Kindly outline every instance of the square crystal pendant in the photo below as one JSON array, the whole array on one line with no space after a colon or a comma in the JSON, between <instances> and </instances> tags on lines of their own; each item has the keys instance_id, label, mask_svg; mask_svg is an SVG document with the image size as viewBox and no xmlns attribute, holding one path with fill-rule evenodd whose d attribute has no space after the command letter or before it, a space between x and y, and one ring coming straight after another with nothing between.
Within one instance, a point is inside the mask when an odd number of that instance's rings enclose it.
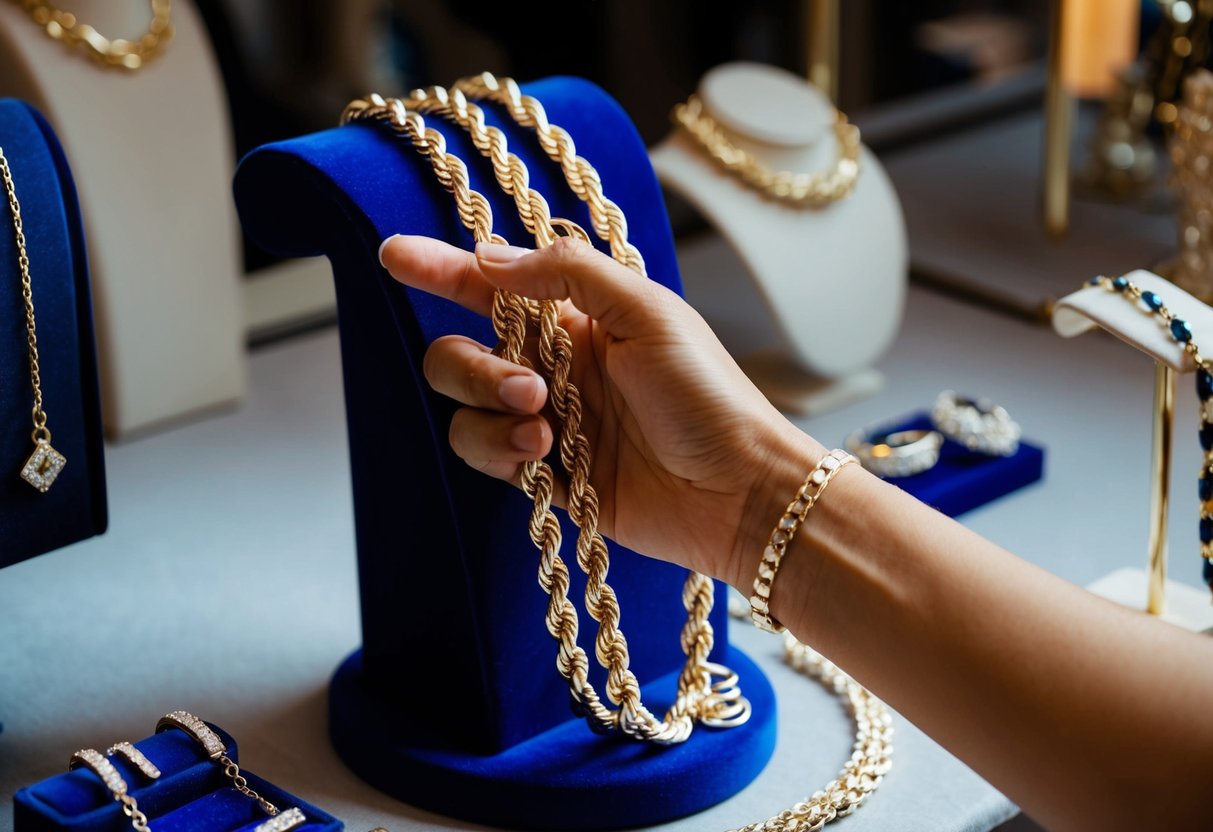
<instances>
[{"instance_id":1,"label":"square crystal pendant","mask_svg":"<svg viewBox=\"0 0 1213 832\"><path fill-rule=\"evenodd\" d=\"M22 478L43 493L49 490L66 463L65 457L52 447L49 442L39 441L33 453L22 468L21 474Z\"/></svg>"}]
</instances>

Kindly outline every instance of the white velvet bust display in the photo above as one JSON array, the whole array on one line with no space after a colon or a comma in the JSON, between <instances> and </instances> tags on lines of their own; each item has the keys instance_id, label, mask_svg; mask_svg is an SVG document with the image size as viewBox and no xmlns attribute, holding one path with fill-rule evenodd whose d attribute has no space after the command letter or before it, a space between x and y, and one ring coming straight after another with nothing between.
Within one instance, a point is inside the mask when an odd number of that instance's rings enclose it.
<instances>
[{"instance_id":1,"label":"white velvet bust display","mask_svg":"<svg viewBox=\"0 0 1213 832\"><path fill-rule=\"evenodd\" d=\"M903 218L890 182L872 153L861 149L859 178L853 192L842 200L817 207L797 207L768 198L717 166L691 137L678 128L650 153L662 184L689 201L721 234L743 263L749 287L710 285L699 280L693 269L683 269L686 295L722 333L725 343L772 400L789 410L811 413L875 391L881 380L870 367L889 347L900 326L907 275L907 252ZM724 127L735 144L772 169L811 173L829 168L835 161L834 109L821 93L793 74L762 64L734 63L716 68L703 77L698 92L706 111ZM723 319L741 291L758 295L762 320L748 321L739 337L729 338L730 322Z\"/></svg>"},{"instance_id":2,"label":"white velvet bust display","mask_svg":"<svg viewBox=\"0 0 1213 832\"><path fill-rule=\"evenodd\" d=\"M162 55L134 73L102 67L82 53L50 38L17 4L0 2L0 96L20 98L38 108L52 124L66 152L79 193L93 281L104 420L110 436L128 434L198 410L237 400L244 393L245 377L237 225L230 191L234 150L224 92L207 34L191 3L172 4L174 36ZM146 31L152 15L148 0L73 0L70 11L108 37L133 39Z\"/></svg>"}]
</instances>

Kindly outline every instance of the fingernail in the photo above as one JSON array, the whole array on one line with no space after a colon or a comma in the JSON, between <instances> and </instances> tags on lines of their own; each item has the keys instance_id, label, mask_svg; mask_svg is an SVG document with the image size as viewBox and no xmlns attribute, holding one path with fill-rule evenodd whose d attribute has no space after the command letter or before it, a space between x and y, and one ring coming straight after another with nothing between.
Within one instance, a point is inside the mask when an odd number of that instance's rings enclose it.
<instances>
[{"instance_id":1,"label":"fingernail","mask_svg":"<svg viewBox=\"0 0 1213 832\"><path fill-rule=\"evenodd\" d=\"M520 412L532 412L535 408L535 402L541 390L542 380L535 375L510 375L499 384L499 398L507 407Z\"/></svg>"},{"instance_id":2,"label":"fingernail","mask_svg":"<svg viewBox=\"0 0 1213 832\"><path fill-rule=\"evenodd\" d=\"M383 253L386 246L400 235L395 234L386 238L382 241L378 251L378 258L381 265L385 265L383 262Z\"/></svg>"},{"instance_id":3,"label":"fingernail","mask_svg":"<svg viewBox=\"0 0 1213 832\"><path fill-rule=\"evenodd\" d=\"M492 263L507 263L512 262L532 252L532 249L492 243L477 243L475 247L475 253L478 259Z\"/></svg>"},{"instance_id":4,"label":"fingernail","mask_svg":"<svg viewBox=\"0 0 1213 832\"><path fill-rule=\"evenodd\" d=\"M516 450L527 453L538 454L542 446L543 436L541 424L533 419L516 425L510 432L510 443Z\"/></svg>"}]
</instances>

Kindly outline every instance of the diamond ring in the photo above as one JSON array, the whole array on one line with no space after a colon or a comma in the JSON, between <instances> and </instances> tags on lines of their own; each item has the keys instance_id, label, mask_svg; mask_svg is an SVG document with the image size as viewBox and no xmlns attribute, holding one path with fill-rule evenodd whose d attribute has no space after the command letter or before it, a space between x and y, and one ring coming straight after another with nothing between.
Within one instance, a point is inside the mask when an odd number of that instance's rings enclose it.
<instances>
[{"instance_id":1,"label":"diamond ring","mask_svg":"<svg viewBox=\"0 0 1213 832\"><path fill-rule=\"evenodd\" d=\"M971 451L989 455L1006 457L1014 455L1018 449L1021 432L1018 424L1012 420L1005 408L984 399L975 400L960 396L951 390L940 393L932 409L931 417L936 428L946 437L962 445Z\"/></svg>"},{"instance_id":2,"label":"diamond ring","mask_svg":"<svg viewBox=\"0 0 1213 832\"><path fill-rule=\"evenodd\" d=\"M879 429L865 429L854 432L846 441L846 448L859 460L863 467L882 477L889 478L908 477L928 470L937 464L943 438L938 432L930 430L906 430L890 432Z\"/></svg>"}]
</instances>

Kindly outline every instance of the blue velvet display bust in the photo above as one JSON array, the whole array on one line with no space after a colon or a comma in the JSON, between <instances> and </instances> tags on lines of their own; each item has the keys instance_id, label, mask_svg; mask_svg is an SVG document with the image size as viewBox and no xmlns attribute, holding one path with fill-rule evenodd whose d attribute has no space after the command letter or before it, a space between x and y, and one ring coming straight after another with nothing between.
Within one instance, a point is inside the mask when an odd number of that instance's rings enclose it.
<instances>
[{"instance_id":1,"label":"blue velvet display bust","mask_svg":"<svg viewBox=\"0 0 1213 832\"><path fill-rule=\"evenodd\" d=\"M49 490L42 494L20 477L21 468L34 449L31 418L33 396L26 342L26 320L12 215L0 188L0 568L104 532L107 520L104 463L92 313L84 238L73 180L64 154L48 123L24 102L0 99L0 143L10 167L21 208L31 279L41 371L41 385L54 447L66 457L67 464Z\"/></svg>"},{"instance_id":2,"label":"blue velvet display bust","mask_svg":"<svg viewBox=\"0 0 1213 832\"><path fill-rule=\"evenodd\" d=\"M481 822L530 829L614 828L655 823L704 809L741 789L760 772L774 748L774 704L769 684L749 659L727 644L725 588L719 588L712 619L718 638L713 658L736 670L756 715L744 727L721 730L700 727L685 745L659 749L618 737L599 737L570 712L568 688L555 669L556 646L543 625L547 597L537 585L537 555L527 535L528 502L518 490L468 469L449 449L446 436L454 404L429 390L421 371L424 349L437 337L457 331L493 344L490 323L445 301L399 286L377 263L379 242L393 233L422 234L470 248L472 241L425 159L407 143L375 125L363 123L260 148L241 162L234 187L244 228L263 247L281 255L327 255L332 262L337 291L354 495L364 642L334 677L330 699L331 736L341 757L367 782L416 806ZM670 228L644 146L623 111L601 89L581 80L557 77L526 86L601 174L605 190L627 213L631 241L641 250L653 279L680 290ZM611 545L611 582L618 593L635 669L649 706L659 712L672 701L676 671L684 661L677 636L685 614L679 598L685 571ZM532 186L547 197L554 213L590 228L588 213L530 133L487 105L486 111L530 169ZM492 202L496 230L515 244L532 244L487 164L458 127L435 117L426 121L447 135L449 149L468 164L471 184ZM582 613L581 642L593 656L594 622ZM569 597L580 600L585 579L575 568ZM566 521L564 540L576 537Z\"/></svg>"}]
</instances>

